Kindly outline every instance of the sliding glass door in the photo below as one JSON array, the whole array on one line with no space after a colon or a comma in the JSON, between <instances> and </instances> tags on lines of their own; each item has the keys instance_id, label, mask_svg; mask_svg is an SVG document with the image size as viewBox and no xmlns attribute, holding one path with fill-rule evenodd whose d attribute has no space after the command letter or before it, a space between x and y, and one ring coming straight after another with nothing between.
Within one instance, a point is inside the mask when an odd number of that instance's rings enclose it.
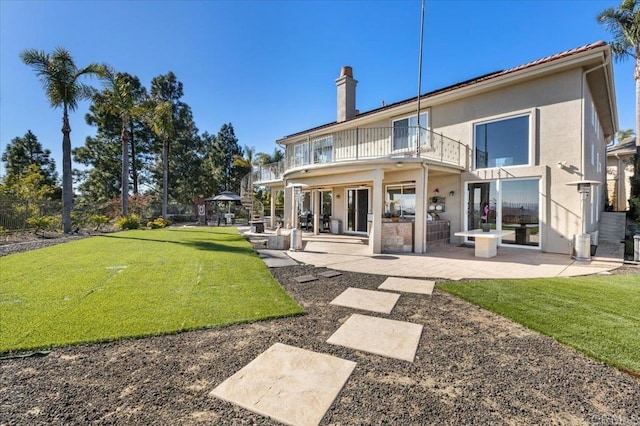
<instances>
[{"instance_id":1,"label":"sliding glass door","mask_svg":"<svg viewBox=\"0 0 640 426\"><path fill-rule=\"evenodd\" d=\"M346 232L352 232L365 233L368 231L367 226L367 217L369 210L369 188L358 188L356 189L347 189L347 221Z\"/></svg>"},{"instance_id":2,"label":"sliding glass door","mask_svg":"<svg viewBox=\"0 0 640 426\"><path fill-rule=\"evenodd\" d=\"M466 214L467 230L480 229L482 223L486 222L490 224L491 229L515 231L513 233L502 238L501 243L515 245L531 247L540 247L540 179L509 179L467 183L467 209Z\"/></svg>"}]
</instances>

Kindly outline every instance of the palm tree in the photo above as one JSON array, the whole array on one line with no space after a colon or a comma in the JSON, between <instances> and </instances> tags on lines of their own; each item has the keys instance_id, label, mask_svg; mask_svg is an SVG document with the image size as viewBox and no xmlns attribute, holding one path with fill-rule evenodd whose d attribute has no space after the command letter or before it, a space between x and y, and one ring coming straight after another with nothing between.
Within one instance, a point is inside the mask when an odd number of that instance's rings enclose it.
<instances>
[{"instance_id":1,"label":"palm tree","mask_svg":"<svg viewBox=\"0 0 640 426\"><path fill-rule=\"evenodd\" d=\"M21 60L33 69L40 80L50 104L54 108L63 107L63 125L61 130L63 134L62 147L63 154L62 181L63 230L66 234L71 232L71 211L73 200L72 174L71 167L71 147L70 134L71 130L67 113L76 109L79 101L88 99L92 96L93 88L80 82L79 79L84 76L99 76L103 68L94 62L81 69L77 68L72 57L68 51L63 48L58 47L50 54L34 49L27 49L20 53Z\"/></svg>"},{"instance_id":2,"label":"palm tree","mask_svg":"<svg viewBox=\"0 0 640 426\"><path fill-rule=\"evenodd\" d=\"M251 173L252 168L255 163L255 147L250 147L244 144L243 155L235 155L233 159L233 166L240 167L246 169Z\"/></svg>"},{"instance_id":3,"label":"palm tree","mask_svg":"<svg viewBox=\"0 0 640 426\"><path fill-rule=\"evenodd\" d=\"M636 131L640 131L640 8L637 0L623 0L620 6L616 9L612 8L608 8L602 12L597 17L597 22L605 26L614 38L610 44L615 58L622 61L628 57L635 59L634 75L636 90ZM637 182L640 175L640 138L636 138L636 152L634 164L634 174ZM640 185L634 185L631 190L631 197L640 197Z\"/></svg>"},{"instance_id":4,"label":"palm tree","mask_svg":"<svg viewBox=\"0 0 640 426\"><path fill-rule=\"evenodd\" d=\"M128 145L130 138L130 134L127 128L133 118L141 115L141 109L138 105L131 78L127 74L117 73L113 68L108 65L103 65L103 78L106 88L105 94L108 101L104 103L106 112L117 115L121 121L121 142L122 148L121 152L122 160L121 182L122 196L122 216L128 216L129 160L129 149Z\"/></svg>"},{"instance_id":5,"label":"palm tree","mask_svg":"<svg viewBox=\"0 0 640 426\"><path fill-rule=\"evenodd\" d=\"M628 129L624 130L619 130L616 135L618 142L621 142L635 135L635 133L633 129Z\"/></svg>"},{"instance_id":6,"label":"palm tree","mask_svg":"<svg viewBox=\"0 0 640 426\"><path fill-rule=\"evenodd\" d=\"M284 155L282 150L275 148L272 154L264 153L263 152L256 154L259 164L265 165L274 163L278 163L284 159Z\"/></svg>"},{"instance_id":7,"label":"palm tree","mask_svg":"<svg viewBox=\"0 0 640 426\"><path fill-rule=\"evenodd\" d=\"M162 102L157 102L150 106L149 113L147 119L152 130L157 137L161 140L163 145L162 156L163 181L162 208L162 217L167 219L168 195L168 178L169 174L168 167L168 160L170 144L170 140L174 133L173 112L173 104L167 100Z\"/></svg>"}]
</instances>

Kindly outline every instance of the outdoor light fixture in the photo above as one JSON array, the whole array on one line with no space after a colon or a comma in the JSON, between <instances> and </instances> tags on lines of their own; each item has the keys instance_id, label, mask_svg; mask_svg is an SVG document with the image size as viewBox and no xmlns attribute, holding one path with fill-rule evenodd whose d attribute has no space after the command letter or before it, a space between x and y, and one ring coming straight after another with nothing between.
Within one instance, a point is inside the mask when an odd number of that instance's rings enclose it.
<instances>
[{"instance_id":1,"label":"outdoor light fixture","mask_svg":"<svg viewBox=\"0 0 640 426\"><path fill-rule=\"evenodd\" d=\"M567 161L558 161L557 164L557 168L562 169L567 168L568 166Z\"/></svg>"},{"instance_id":2,"label":"outdoor light fixture","mask_svg":"<svg viewBox=\"0 0 640 426\"><path fill-rule=\"evenodd\" d=\"M403 162L397 162L396 165L396 167L400 168L404 166Z\"/></svg>"},{"instance_id":3,"label":"outdoor light fixture","mask_svg":"<svg viewBox=\"0 0 640 426\"><path fill-rule=\"evenodd\" d=\"M454 195L455 197L455 192L456 191L453 190L449 191L449 196L453 197Z\"/></svg>"}]
</instances>

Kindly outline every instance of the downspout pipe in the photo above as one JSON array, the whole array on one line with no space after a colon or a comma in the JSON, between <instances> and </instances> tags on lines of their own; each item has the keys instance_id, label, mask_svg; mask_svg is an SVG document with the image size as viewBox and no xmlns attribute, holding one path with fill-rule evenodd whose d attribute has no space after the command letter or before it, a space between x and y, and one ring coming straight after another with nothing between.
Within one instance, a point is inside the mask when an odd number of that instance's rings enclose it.
<instances>
[{"instance_id":1,"label":"downspout pipe","mask_svg":"<svg viewBox=\"0 0 640 426\"><path fill-rule=\"evenodd\" d=\"M585 135L585 89L587 85L586 79L588 74L599 69L604 68L610 64L611 56L605 53L605 61L599 65L582 72L581 87L581 123L580 136L581 166L581 175L583 180L587 180L586 171ZM583 193L581 196L581 234L586 234L585 202ZM610 95L608 85L606 85L608 95ZM610 105L609 106L611 109L611 101L609 100Z\"/></svg>"},{"instance_id":2,"label":"downspout pipe","mask_svg":"<svg viewBox=\"0 0 640 426\"><path fill-rule=\"evenodd\" d=\"M586 158L584 146L585 140L585 114L584 107L585 91L587 74L610 65L611 55L605 55L605 62L597 66L582 72L581 91L581 128L580 132L581 166L581 174L583 179L587 178L585 174L586 168ZM613 112L613 108L611 106L611 100L609 95L610 108ZM608 84L607 87L607 92L610 96Z\"/></svg>"}]
</instances>

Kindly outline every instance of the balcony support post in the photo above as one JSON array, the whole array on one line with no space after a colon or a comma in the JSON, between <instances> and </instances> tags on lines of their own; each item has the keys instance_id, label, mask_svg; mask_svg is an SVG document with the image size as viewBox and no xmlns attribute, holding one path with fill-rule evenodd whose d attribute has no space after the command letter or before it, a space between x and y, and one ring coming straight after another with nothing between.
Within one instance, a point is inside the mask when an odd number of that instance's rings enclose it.
<instances>
[{"instance_id":1,"label":"balcony support post","mask_svg":"<svg viewBox=\"0 0 640 426\"><path fill-rule=\"evenodd\" d=\"M276 198L276 190L272 187L270 187L270 228L275 228L275 214L276 208L275 210Z\"/></svg>"},{"instance_id":2,"label":"balcony support post","mask_svg":"<svg viewBox=\"0 0 640 426\"><path fill-rule=\"evenodd\" d=\"M313 189L311 193L312 197L313 215L313 234L318 236L320 225L320 212L319 195L320 193L318 189Z\"/></svg>"},{"instance_id":3,"label":"balcony support post","mask_svg":"<svg viewBox=\"0 0 640 426\"><path fill-rule=\"evenodd\" d=\"M384 170L380 169L374 170L372 194L372 205L369 212L373 218L373 222L369 224L370 228L369 237L369 247L372 254L378 254L382 253L382 214L384 207L384 193L383 189Z\"/></svg>"},{"instance_id":4,"label":"balcony support post","mask_svg":"<svg viewBox=\"0 0 640 426\"><path fill-rule=\"evenodd\" d=\"M427 215L428 197L426 193L428 185L428 167L425 163L421 163L422 168L416 171L416 182L415 189L416 197L415 212L414 235L414 252L419 254L427 252L426 234L427 222Z\"/></svg>"}]
</instances>

